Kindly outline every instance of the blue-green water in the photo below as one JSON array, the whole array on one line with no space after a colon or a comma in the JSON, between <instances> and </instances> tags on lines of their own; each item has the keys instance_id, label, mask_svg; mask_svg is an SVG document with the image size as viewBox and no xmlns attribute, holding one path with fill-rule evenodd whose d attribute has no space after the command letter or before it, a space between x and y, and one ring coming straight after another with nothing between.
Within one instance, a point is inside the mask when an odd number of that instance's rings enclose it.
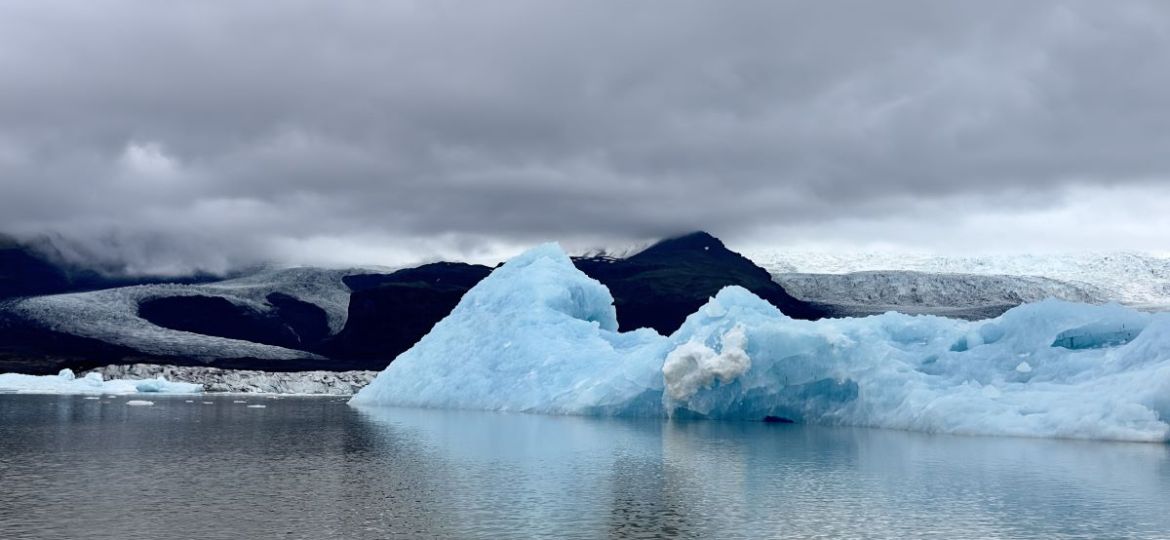
<instances>
[{"instance_id":1,"label":"blue-green water","mask_svg":"<svg viewBox=\"0 0 1170 540\"><path fill-rule=\"evenodd\" d=\"M665 422L399 409L354 409L337 398L153 397L154 406L127 407L126 399L0 395L0 538L574 538L1170 538L1170 449L1165 445L943 436L888 431L748 423Z\"/></svg>"}]
</instances>

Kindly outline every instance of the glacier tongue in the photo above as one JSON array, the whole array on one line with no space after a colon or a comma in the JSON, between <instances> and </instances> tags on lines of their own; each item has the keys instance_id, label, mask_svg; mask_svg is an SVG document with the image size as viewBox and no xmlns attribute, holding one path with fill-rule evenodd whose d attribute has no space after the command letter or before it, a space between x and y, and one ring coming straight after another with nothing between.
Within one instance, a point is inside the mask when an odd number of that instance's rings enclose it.
<instances>
[{"instance_id":1,"label":"glacier tongue","mask_svg":"<svg viewBox=\"0 0 1170 540\"><path fill-rule=\"evenodd\" d=\"M1114 305L1095 306L1048 300L1015 308L996 319L976 322L892 313L858 319L794 320L741 287L726 287L668 338L646 329L619 334L612 299L605 287L576 270L567 256L554 243L535 248L500 267L467 294L452 313L352 399L353 404L464 408L567 414L696 417L759 420L771 417L809 423L880 427L950 433L1065 437L1166 442L1170 429L1170 314L1147 314Z\"/></svg>"}]
</instances>

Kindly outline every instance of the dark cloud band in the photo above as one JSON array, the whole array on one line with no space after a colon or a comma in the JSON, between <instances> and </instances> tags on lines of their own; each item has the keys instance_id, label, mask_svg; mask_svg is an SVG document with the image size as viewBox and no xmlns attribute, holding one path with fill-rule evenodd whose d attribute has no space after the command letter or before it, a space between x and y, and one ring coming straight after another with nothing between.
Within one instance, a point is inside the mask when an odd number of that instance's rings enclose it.
<instances>
[{"instance_id":1,"label":"dark cloud band","mask_svg":"<svg viewBox=\"0 0 1170 540\"><path fill-rule=\"evenodd\" d=\"M891 226L910 217L929 223L970 213L1047 211L1076 190L1147 189L1162 196L1170 158L1170 9L1162 2L855 2L561 2L512 0L501 2L203 2L187 6L136 2L10 2L0 11L0 231L56 233L98 246L149 244L152 250L107 248L144 266L232 266L263 256L298 262L323 258L301 250L324 239L387 242L402 252L441 242L443 253L557 237L581 243L631 241L698 228L758 241L769 231L837 231L843 219L878 224L849 231L887 231L889 243L922 244L928 227ZM1130 227L1155 216L1133 215Z\"/></svg>"}]
</instances>

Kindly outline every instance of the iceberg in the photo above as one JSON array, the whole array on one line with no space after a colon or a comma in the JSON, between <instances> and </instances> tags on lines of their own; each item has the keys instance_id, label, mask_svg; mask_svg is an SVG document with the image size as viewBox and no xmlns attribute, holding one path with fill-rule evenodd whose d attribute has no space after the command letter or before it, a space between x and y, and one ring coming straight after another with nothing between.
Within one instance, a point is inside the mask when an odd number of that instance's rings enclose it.
<instances>
[{"instance_id":1,"label":"iceberg","mask_svg":"<svg viewBox=\"0 0 1170 540\"><path fill-rule=\"evenodd\" d=\"M940 433L1076 438L1163 442L1170 439L1170 313L1144 313L1116 305L1089 305L1053 300L1021 305L994 319L974 322L933 316L889 313L867 317L805 321L788 318L767 302L740 287L725 287L669 337L647 329L620 333L609 290L575 269L567 255L554 243L532 249L506 263L468 292L452 313L352 399L351 404L475 409L559 414L677 417L790 422L903 429Z\"/></svg>"},{"instance_id":2,"label":"iceberg","mask_svg":"<svg viewBox=\"0 0 1170 540\"><path fill-rule=\"evenodd\" d=\"M667 342L653 329L619 333L612 296L604 286L577 270L557 245L549 244L532 249L503 265L466 293L453 311L355 396L351 403L577 414L658 414L660 410L662 360L669 351Z\"/></svg>"},{"instance_id":3,"label":"iceberg","mask_svg":"<svg viewBox=\"0 0 1170 540\"><path fill-rule=\"evenodd\" d=\"M79 379L70 369L64 369L57 375L39 376L9 373L0 374L0 393L57 394L125 394L148 393L183 394L201 393L203 389L202 384L171 382L160 376L154 379L144 379L140 380L120 379L104 380L101 374L92 372Z\"/></svg>"}]
</instances>

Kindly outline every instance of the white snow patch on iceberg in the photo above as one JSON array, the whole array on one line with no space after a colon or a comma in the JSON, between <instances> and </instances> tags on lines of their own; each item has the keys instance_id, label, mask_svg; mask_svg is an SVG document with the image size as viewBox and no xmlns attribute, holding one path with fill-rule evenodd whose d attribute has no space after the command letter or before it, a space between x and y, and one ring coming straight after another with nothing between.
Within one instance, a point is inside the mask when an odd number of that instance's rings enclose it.
<instances>
[{"instance_id":1,"label":"white snow patch on iceberg","mask_svg":"<svg viewBox=\"0 0 1170 540\"><path fill-rule=\"evenodd\" d=\"M0 374L0 391L35 394L92 394L96 395L109 394L158 393L179 394L202 393L202 384L171 382L162 377L144 380L118 379L104 380L100 374L91 372L82 378L77 378L71 370L65 368L57 375L39 376L9 373Z\"/></svg>"},{"instance_id":2,"label":"white snow patch on iceberg","mask_svg":"<svg viewBox=\"0 0 1170 540\"><path fill-rule=\"evenodd\" d=\"M619 334L609 290L578 271L556 244L537 247L500 267L467 294L452 313L352 399L353 404L465 408L568 414L696 417L753 420L776 417L809 423L879 427L949 433L1167 441L1170 431L1170 313L1148 314L1115 305L1096 306L1049 300L1015 308L995 319L977 322L893 313L863 318L795 321L743 288L727 286L668 338L646 329Z\"/></svg>"}]
</instances>

